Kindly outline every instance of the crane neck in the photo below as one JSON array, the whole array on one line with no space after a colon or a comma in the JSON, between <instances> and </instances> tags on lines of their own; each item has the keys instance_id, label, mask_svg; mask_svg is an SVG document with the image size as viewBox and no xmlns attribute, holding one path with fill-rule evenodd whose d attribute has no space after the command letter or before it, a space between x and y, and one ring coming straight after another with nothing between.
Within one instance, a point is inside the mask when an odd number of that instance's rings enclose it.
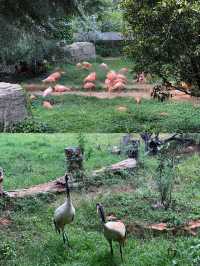
<instances>
[{"instance_id":1,"label":"crane neck","mask_svg":"<svg viewBox=\"0 0 200 266\"><path fill-rule=\"evenodd\" d=\"M102 224L105 224L106 222L105 212L104 211L103 206L100 206L99 209L99 214Z\"/></svg>"},{"instance_id":2,"label":"crane neck","mask_svg":"<svg viewBox=\"0 0 200 266\"><path fill-rule=\"evenodd\" d=\"M65 187L66 185L66 191L67 199L70 199L70 189L67 181Z\"/></svg>"}]
</instances>

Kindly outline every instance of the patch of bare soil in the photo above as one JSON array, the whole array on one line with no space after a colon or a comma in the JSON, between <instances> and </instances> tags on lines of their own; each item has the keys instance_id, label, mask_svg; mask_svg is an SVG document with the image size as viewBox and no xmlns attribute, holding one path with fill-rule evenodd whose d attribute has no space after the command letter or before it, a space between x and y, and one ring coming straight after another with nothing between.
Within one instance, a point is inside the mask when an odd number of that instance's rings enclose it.
<instances>
[{"instance_id":1,"label":"patch of bare soil","mask_svg":"<svg viewBox=\"0 0 200 266\"><path fill-rule=\"evenodd\" d=\"M151 97L151 93L154 86L155 85L147 84L142 84L134 83L128 85L127 90L119 92L115 92L109 93L106 91L95 91L89 92L85 91L81 91L77 89L73 89L71 90L72 91L59 93L60 92L53 92L52 95L55 96L59 96L68 94L73 95L83 96L90 97L95 97L99 99L113 99L119 97L128 97L136 99L137 98L150 99ZM199 106L200 104L200 99L196 97L193 97L182 92L175 90L171 92L173 96L170 100L173 101L190 102L194 104L194 106ZM45 89L43 88L40 90L38 90L39 86L38 85L35 87L35 91L34 91L33 86L33 84L30 85L25 85L25 88L27 88L27 90L33 91L35 95L41 96L43 93L41 90ZM103 83L102 86L103 88Z\"/></svg>"},{"instance_id":2,"label":"patch of bare soil","mask_svg":"<svg viewBox=\"0 0 200 266\"><path fill-rule=\"evenodd\" d=\"M179 154L188 155L197 153L198 155L200 152L200 145L196 144L192 145L191 145L184 148L179 151Z\"/></svg>"}]
</instances>

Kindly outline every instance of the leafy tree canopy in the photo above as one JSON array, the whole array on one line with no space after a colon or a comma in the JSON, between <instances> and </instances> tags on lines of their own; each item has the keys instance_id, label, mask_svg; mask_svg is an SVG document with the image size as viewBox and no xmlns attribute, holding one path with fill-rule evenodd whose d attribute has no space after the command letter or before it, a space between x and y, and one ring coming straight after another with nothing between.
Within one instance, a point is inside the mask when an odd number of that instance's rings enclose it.
<instances>
[{"instance_id":1,"label":"leafy tree canopy","mask_svg":"<svg viewBox=\"0 0 200 266\"><path fill-rule=\"evenodd\" d=\"M200 4L199 0L162 0L158 1L154 0L126 0L122 2L122 7L124 10L124 18L126 22L126 26L125 33L133 38L133 42L127 46L127 50L128 54L135 58L138 71L145 70L159 75L164 78L168 78L171 76L176 77L177 80L183 80L195 83L200 89Z\"/></svg>"},{"instance_id":2,"label":"leafy tree canopy","mask_svg":"<svg viewBox=\"0 0 200 266\"><path fill-rule=\"evenodd\" d=\"M56 39L59 35L58 32L63 29L63 19L69 18L73 14L79 15L84 19L85 8L92 13L94 8L99 8L107 2L104 0L94 0L96 1L88 0L39 0L35 1L25 0L0 0L0 23L1 27L0 36L0 62L12 63L20 59L25 59L29 60L34 57L39 57L44 54L46 50L51 48L49 46L53 45L52 40Z\"/></svg>"}]
</instances>

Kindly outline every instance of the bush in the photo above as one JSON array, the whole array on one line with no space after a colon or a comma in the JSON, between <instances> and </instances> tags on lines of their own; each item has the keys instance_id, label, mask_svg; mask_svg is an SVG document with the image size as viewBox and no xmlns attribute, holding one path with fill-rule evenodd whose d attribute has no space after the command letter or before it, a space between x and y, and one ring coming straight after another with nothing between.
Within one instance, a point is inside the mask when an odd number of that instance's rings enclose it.
<instances>
[{"instance_id":1,"label":"bush","mask_svg":"<svg viewBox=\"0 0 200 266\"><path fill-rule=\"evenodd\" d=\"M26 118L24 121L20 122L17 123L9 126L7 132L14 133L43 133L47 132L50 133L54 132L53 129L52 129L46 124L33 119L34 118Z\"/></svg>"},{"instance_id":2,"label":"bush","mask_svg":"<svg viewBox=\"0 0 200 266\"><path fill-rule=\"evenodd\" d=\"M200 4L198 0L182 0L178 1L174 0L154 1L129 0L127 1L122 1L122 6L124 9L124 18L126 21L125 33L133 39L132 44L128 45L126 51L130 55L136 60L137 71L145 71L157 74L164 79L168 79L172 76L178 81L184 81L191 82L200 89L200 49L199 40L200 30L199 26L200 16Z\"/></svg>"},{"instance_id":3,"label":"bush","mask_svg":"<svg viewBox=\"0 0 200 266\"><path fill-rule=\"evenodd\" d=\"M162 206L166 209L168 209L170 206L172 202L172 193L174 181L174 171L173 166L174 168L173 161L174 160L171 160L164 158L161 156L158 168L157 170L158 172L156 179L156 182L157 186L160 196L160 200L161 206Z\"/></svg>"}]
</instances>

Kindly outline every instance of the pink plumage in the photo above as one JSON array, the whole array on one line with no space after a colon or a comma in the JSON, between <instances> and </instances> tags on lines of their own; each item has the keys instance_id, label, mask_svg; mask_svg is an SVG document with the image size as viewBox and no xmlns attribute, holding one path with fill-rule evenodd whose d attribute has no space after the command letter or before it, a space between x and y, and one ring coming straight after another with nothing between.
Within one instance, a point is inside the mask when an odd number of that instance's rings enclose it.
<instances>
[{"instance_id":1,"label":"pink plumage","mask_svg":"<svg viewBox=\"0 0 200 266\"><path fill-rule=\"evenodd\" d=\"M63 85L61 85L57 84L54 88L54 91L57 92L62 92L71 91L71 89L70 88Z\"/></svg>"},{"instance_id":2,"label":"pink plumage","mask_svg":"<svg viewBox=\"0 0 200 266\"><path fill-rule=\"evenodd\" d=\"M121 80L125 83L127 83L127 79L124 75L120 74L117 74L117 79Z\"/></svg>"},{"instance_id":3,"label":"pink plumage","mask_svg":"<svg viewBox=\"0 0 200 266\"><path fill-rule=\"evenodd\" d=\"M115 78L116 80L117 74L115 71L111 71L107 74L106 78L107 76L107 80L108 79L111 81L113 81Z\"/></svg>"},{"instance_id":4,"label":"pink plumage","mask_svg":"<svg viewBox=\"0 0 200 266\"><path fill-rule=\"evenodd\" d=\"M43 96L44 97L45 97L49 95L53 92L53 88L51 87L47 88L45 91L44 89Z\"/></svg>"},{"instance_id":5,"label":"pink plumage","mask_svg":"<svg viewBox=\"0 0 200 266\"><path fill-rule=\"evenodd\" d=\"M93 89L96 87L94 83L90 82L88 82L84 84L84 89L92 90Z\"/></svg>"},{"instance_id":6,"label":"pink plumage","mask_svg":"<svg viewBox=\"0 0 200 266\"><path fill-rule=\"evenodd\" d=\"M96 72L93 72L87 76L84 80L84 83L91 82L95 82L97 78Z\"/></svg>"},{"instance_id":7,"label":"pink plumage","mask_svg":"<svg viewBox=\"0 0 200 266\"><path fill-rule=\"evenodd\" d=\"M93 65L87 62L83 62L82 64L82 68L86 69L90 69L92 66Z\"/></svg>"},{"instance_id":8,"label":"pink plumage","mask_svg":"<svg viewBox=\"0 0 200 266\"><path fill-rule=\"evenodd\" d=\"M50 102L46 101L43 102L43 107L47 109L52 109L53 107Z\"/></svg>"},{"instance_id":9,"label":"pink plumage","mask_svg":"<svg viewBox=\"0 0 200 266\"><path fill-rule=\"evenodd\" d=\"M127 79L126 76L119 73L116 73L115 71L111 71L106 75L107 79L105 81L106 88L107 88L109 92L113 92L112 91L125 89L125 84L127 83Z\"/></svg>"},{"instance_id":10,"label":"pink plumage","mask_svg":"<svg viewBox=\"0 0 200 266\"><path fill-rule=\"evenodd\" d=\"M118 81L112 88L112 90L119 90L120 91L125 88L125 84L121 81Z\"/></svg>"},{"instance_id":11,"label":"pink plumage","mask_svg":"<svg viewBox=\"0 0 200 266\"><path fill-rule=\"evenodd\" d=\"M50 75L45 79L42 81L45 83L51 83L56 82L60 79L62 74L64 74L64 72L58 71L56 72L55 72Z\"/></svg>"}]
</instances>

